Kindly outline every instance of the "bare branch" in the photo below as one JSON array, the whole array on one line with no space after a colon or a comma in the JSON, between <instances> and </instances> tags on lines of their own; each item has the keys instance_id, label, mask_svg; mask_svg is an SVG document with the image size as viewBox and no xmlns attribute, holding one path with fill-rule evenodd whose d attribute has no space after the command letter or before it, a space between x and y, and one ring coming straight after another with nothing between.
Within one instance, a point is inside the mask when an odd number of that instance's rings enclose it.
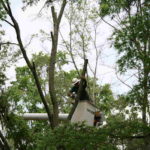
<instances>
[{"instance_id":1,"label":"bare branch","mask_svg":"<svg viewBox=\"0 0 150 150\"><path fill-rule=\"evenodd\" d=\"M70 54L72 61L77 72L80 77L80 74L74 59L72 51L71 42L70 45L70 49L68 46L65 40L64 39L64 38L61 32L60 33L60 34L64 43L65 43L65 45Z\"/></svg>"},{"instance_id":2,"label":"bare branch","mask_svg":"<svg viewBox=\"0 0 150 150\"><path fill-rule=\"evenodd\" d=\"M53 23L57 21L57 14L56 14L54 6L51 6L52 17L53 19Z\"/></svg>"},{"instance_id":3,"label":"bare branch","mask_svg":"<svg viewBox=\"0 0 150 150\"><path fill-rule=\"evenodd\" d=\"M116 71L116 76L119 81L125 85L132 90L133 88L131 86L126 83L125 84L125 80L124 82L118 75Z\"/></svg>"},{"instance_id":4,"label":"bare branch","mask_svg":"<svg viewBox=\"0 0 150 150\"><path fill-rule=\"evenodd\" d=\"M6 42L0 42L0 45L14 45L19 46L19 44L18 43Z\"/></svg>"},{"instance_id":5,"label":"bare branch","mask_svg":"<svg viewBox=\"0 0 150 150\"><path fill-rule=\"evenodd\" d=\"M94 76L94 71L91 65L89 63L88 65L90 70L93 74Z\"/></svg>"},{"instance_id":6,"label":"bare branch","mask_svg":"<svg viewBox=\"0 0 150 150\"><path fill-rule=\"evenodd\" d=\"M96 58L95 62L96 60L95 65L94 73L93 76L94 74L93 82L92 93L93 101L95 98L95 94L94 93L96 85L96 82L97 70L99 59L101 52L102 51L98 50L97 43L97 31L98 25L100 21L100 19L94 26L94 37L93 42L96 53Z\"/></svg>"},{"instance_id":7,"label":"bare branch","mask_svg":"<svg viewBox=\"0 0 150 150\"><path fill-rule=\"evenodd\" d=\"M58 22L56 23L60 24L60 21L62 17L64 10L67 2L68 1L64 0L63 1L60 12L59 13L58 19L57 20Z\"/></svg>"},{"instance_id":8,"label":"bare branch","mask_svg":"<svg viewBox=\"0 0 150 150\"><path fill-rule=\"evenodd\" d=\"M104 22L113 28L113 29L118 30L117 28L105 20L101 17L100 17Z\"/></svg>"},{"instance_id":9,"label":"bare branch","mask_svg":"<svg viewBox=\"0 0 150 150\"><path fill-rule=\"evenodd\" d=\"M31 43L34 37L32 35L29 41L24 47L27 48Z\"/></svg>"},{"instance_id":10,"label":"bare branch","mask_svg":"<svg viewBox=\"0 0 150 150\"><path fill-rule=\"evenodd\" d=\"M14 27L14 25L10 22L7 20L2 18L1 20L7 23L11 26Z\"/></svg>"}]
</instances>

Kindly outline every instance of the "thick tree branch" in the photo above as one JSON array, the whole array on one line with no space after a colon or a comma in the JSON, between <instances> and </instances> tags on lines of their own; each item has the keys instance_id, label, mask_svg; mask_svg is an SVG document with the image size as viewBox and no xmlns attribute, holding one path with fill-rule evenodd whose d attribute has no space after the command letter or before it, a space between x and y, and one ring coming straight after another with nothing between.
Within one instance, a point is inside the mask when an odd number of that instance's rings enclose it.
<instances>
[{"instance_id":1,"label":"thick tree branch","mask_svg":"<svg viewBox=\"0 0 150 150\"><path fill-rule=\"evenodd\" d=\"M66 0L63 0L63 5L62 3L61 9L59 13L60 15L59 14L59 19L58 21L57 15L55 11L55 10L54 6L51 6L51 10L53 19L53 32L51 32L52 44L51 54L50 58L49 69L49 92L51 99L53 107L53 120L55 128L57 126L59 122L58 117L59 110L58 107L58 103L56 95L55 84L55 70L56 58L58 43L58 39L59 29L60 21L61 21L64 9L66 5ZM60 14L61 12L62 14Z\"/></svg>"},{"instance_id":2,"label":"thick tree branch","mask_svg":"<svg viewBox=\"0 0 150 150\"><path fill-rule=\"evenodd\" d=\"M77 94L77 98L76 96L75 102L68 116L68 120L72 120L71 119L76 108L78 104L79 99L81 95L83 88L83 78L81 78L79 88ZM81 76L84 77L87 71L87 69L88 59L85 59L84 62L84 64Z\"/></svg>"},{"instance_id":3,"label":"thick tree branch","mask_svg":"<svg viewBox=\"0 0 150 150\"><path fill-rule=\"evenodd\" d=\"M57 50L58 34L58 30L54 29L54 35L51 31L52 45L52 47L50 59L49 70L49 92L51 99L53 107L53 115L54 113L53 118L54 126L57 126L58 124L58 104L56 96L55 88L54 84L55 76L54 74L55 70L56 56Z\"/></svg>"},{"instance_id":4,"label":"thick tree branch","mask_svg":"<svg viewBox=\"0 0 150 150\"><path fill-rule=\"evenodd\" d=\"M60 12L59 13L58 20L57 18L57 23L60 24L61 19L64 12L65 7L67 2L65 1L67 0L63 0L63 1Z\"/></svg>"},{"instance_id":5,"label":"thick tree branch","mask_svg":"<svg viewBox=\"0 0 150 150\"><path fill-rule=\"evenodd\" d=\"M50 124L53 129L52 115L47 102L42 91L41 85L37 74L35 63L33 61L33 71L32 71L35 81L39 94L44 105L49 118L49 120L51 124Z\"/></svg>"},{"instance_id":6,"label":"thick tree branch","mask_svg":"<svg viewBox=\"0 0 150 150\"><path fill-rule=\"evenodd\" d=\"M40 95L40 97L43 103L47 113L49 117L49 120L51 124L51 128L53 124L52 123L52 117L49 106L48 105L45 98L42 90L41 85L39 81L38 75L37 75L35 66L34 62L33 64L31 64L29 59L26 53L26 51L24 47L21 39L21 35L19 26L17 22L12 13L11 9L9 5L9 1L6 1L8 9L8 14L10 17L14 25L14 28L16 32L18 43L20 47L20 49L27 64L29 68L32 73L33 77L34 77L37 88Z\"/></svg>"},{"instance_id":7,"label":"thick tree branch","mask_svg":"<svg viewBox=\"0 0 150 150\"><path fill-rule=\"evenodd\" d=\"M51 10L52 14L53 22L56 22L57 20L57 14L56 14L54 6L51 6Z\"/></svg>"},{"instance_id":8,"label":"thick tree branch","mask_svg":"<svg viewBox=\"0 0 150 150\"><path fill-rule=\"evenodd\" d=\"M8 10L8 14L10 17L14 25L14 28L16 32L18 42L21 50L24 58L29 68L32 70L32 66L28 58L25 50L21 39L21 35L19 26L17 22L12 13L11 9L9 5L9 2L7 1Z\"/></svg>"}]
</instances>

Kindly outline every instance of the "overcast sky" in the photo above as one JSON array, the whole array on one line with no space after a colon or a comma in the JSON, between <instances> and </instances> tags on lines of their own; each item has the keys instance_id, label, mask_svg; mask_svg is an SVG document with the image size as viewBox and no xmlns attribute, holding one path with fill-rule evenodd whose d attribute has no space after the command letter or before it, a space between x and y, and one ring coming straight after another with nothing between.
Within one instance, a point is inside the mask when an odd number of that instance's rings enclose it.
<instances>
[{"instance_id":1,"label":"overcast sky","mask_svg":"<svg viewBox=\"0 0 150 150\"><path fill-rule=\"evenodd\" d=\"M116 66L115 63L117 56L117 55L116 51L112 48L110 48L110 43L107 39L111 34L112 29L106 24L105 23L101 23L100 28L99 26L98 40L97 40L99 45L102 45L102 53L99 61L98 68L97 77L100 84L104 84L107 83L111 84L111 86L115 94L118 94L123 93L129 90L128 87L121 83L116 77L115 71L114 67ZM37 17L37 15L42 7L43 6L43 2L34 7L26 9L27 10L23 12L21 8L22 6L21 1L15 0L13 0L11 5L13 12L13 13L17 20L19 24L21 29L21 33L24 45L25 44L29 43L30 37L33 33L34 34L38 33L41 28L49 33L50 33L51 29L51 25L50 21L48 21L46 17L40 17L42 18ZM36 52L40 49L44 48L48 50L50 53L50 43L43 43L46 45L41 45L41 44L37 38L36 40L34 40L29 49L28 54L28 55L32 56L29 54ZM6 30L7 39L14 41L16 41L15 36L14 30L9 26L5 24L6 25L3 25ZM90 65L94 67L95 62L95 58L94 54L91 48L91 52L88 55L88 57ZM61 25L61 27L63 34L68 34L68 32L65 32L67 25L64 19L63 18ZM129 76L119 77L123 80L127 80L128 84L129 82L130 84L131 80L128 80ZM11 79L15 79L14 75L14 71L11 69L12 74L8 74ZM26 63L22 59L18 65L23 65ZM71 65L65 67L65 69L71 69L73 65L69 64ZM81 66L82 62L79 62L78 65ZM89 74L91 74L89 68L88 70Z\"/></svg>"}]
</instances>

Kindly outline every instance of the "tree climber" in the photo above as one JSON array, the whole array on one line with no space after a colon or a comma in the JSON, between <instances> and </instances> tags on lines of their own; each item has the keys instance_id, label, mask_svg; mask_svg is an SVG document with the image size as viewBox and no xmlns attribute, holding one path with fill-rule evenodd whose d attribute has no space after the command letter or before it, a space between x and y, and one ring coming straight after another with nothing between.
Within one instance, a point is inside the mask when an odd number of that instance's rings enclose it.
<instances>
[{"instance_id":1,"label":"tree climber","mask_svg":"<svg viewBox=\"0 0 150 150\"><path fill-rule=\"evenodd\" d=\"M79 88L80 83L80 79L76 78L75 78L72 80L73 86L70 90L68 94L68 96L72 98L73 99L75 99L77 96ZM90 100L89 96L86 90L87 85L87 81L86 81L85 77L81 77L83 81L83 88L79 98L80 101L85 100Z\"/></svg>"}]
</instances>

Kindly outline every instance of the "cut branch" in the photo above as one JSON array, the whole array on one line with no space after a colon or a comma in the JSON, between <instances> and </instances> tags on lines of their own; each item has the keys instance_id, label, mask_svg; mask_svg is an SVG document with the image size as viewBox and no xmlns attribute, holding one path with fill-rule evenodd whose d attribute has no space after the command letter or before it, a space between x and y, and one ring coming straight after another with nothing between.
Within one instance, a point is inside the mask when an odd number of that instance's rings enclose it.
<instances>
[{"instance_id":1,"label":"cut branch","mask_svg":"<svg viewBox=\"0 0 150 150\"><path fill-rule=\"evenodd\" d=\"M68 120L72 120L71 119L76 108L78 104L79 99L81 96L81 95L83 88L83 79L82 77L80 83L79 88L77 94L77 96L75 100L75 102L68 116ZM87 69L88 59L85 59L84 62L84 64L81 76L83 77L83 75L84 77L87 71Z\"/></svg>"}]
</instances>

